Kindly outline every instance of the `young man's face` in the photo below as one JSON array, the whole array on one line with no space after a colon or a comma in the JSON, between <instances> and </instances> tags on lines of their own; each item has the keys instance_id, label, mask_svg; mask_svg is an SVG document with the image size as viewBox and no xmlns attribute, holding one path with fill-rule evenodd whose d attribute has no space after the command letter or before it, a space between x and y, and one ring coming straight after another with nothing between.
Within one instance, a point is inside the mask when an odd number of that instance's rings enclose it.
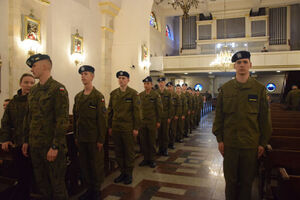
<instances>
[{"instance_id":1,"label":"young man's face","mask_svg":"<svg viewBox=\"0 0 300 200\"><path fill-rule=\"evenodd\" d=\"M174 86L170 85L169 84L168 89L170 92L173 92L173 87Z\"/></svg>"},{"instance_id":2,"label":"young man's face","mask_svg":"<svg viewBox=\"0 0 300 200\"><path fill-rule=\"evenodd\" d=\"M151 90L152 88L152 82L144 82L144 89L147 90Z\"/></svg>"},{"instance_id":3,"label":"young man's face","mask_svg":"<svg viewBox=\"0 0 300 200\"><path fill-rule=\"evenodd\" d=\"M176 89L176 93L180 93L181 91L181 87L177 86Z\"/></svg>"},{"instance_id":4,"label":"young man's face","mask_svg":"<svg viewBox=\"0 0 300 200\"><path fill-rule=\"evenodd\" d=\"M165 81L161 81L158 83L160 88L164 88L165 86Z\"/></svg>"},{"instance_id":5,"label":"young man's face","mask_svg":"<svg viewBox=\"0 0 300 200\"><path fill-rule=\"evenodd\" d=\"M118 80L120 87L124 87L127 86L128 82L129 82L129 78L125 76L120 76L119 75Z\"/></svg>"},{"instance_id":6,"label":"young man's face","mask_svg":"<svg viewBox=\"0 0 300 200\"><path fill-rule=\"evenodd\" d=\"M23 78L20 84L21 89L23 94L27 94L31 91L30 90L34 84L35 82L34 78L30 76L27 76L23 77Z\"/></svg>"},{"instance_id":7,"label":"young man's face","mask_svg":"<svg viewBox=\"0 0 300 200\"><path fill-rule=\"evenodd\" d=\"M93 80L94 76L95 75L91 72L85 71L81 73L81 80L84 85L90 84Z\"/></svg>"},{"instance_id":8,"label":"young man's face","mask_svg":"<svg viewBox=\"0 0 300 200\"><path fill-rule=\"evenodd\" d=\"M243 58L245 59L240 59L235 62L234 67L236 71L236 74L242 76L249 74L249 71L251 67L252 69L252 64L248 58Z\"/></svg>"},{"instance_id":9,"label":"young man's face","mask_svg":"<svg viewBox=\"0 0 300 200\"><path fill-rule=\"evenodd\" d=\"M182 87L183 91L186 91L187 87L188 86L183 85Z\"/></svg>"},{"instance_id":10,"label":"young man's face","mask_svg":"<svg viewBox=\"0 0 300 200\"><path fill-rule=\"evenodd\" d=\"M36 62L32 65L31 71L35 79L36 78L38 79L44 74L45 68L44 62L40 61Z\"/></svg>"}]
</instances>

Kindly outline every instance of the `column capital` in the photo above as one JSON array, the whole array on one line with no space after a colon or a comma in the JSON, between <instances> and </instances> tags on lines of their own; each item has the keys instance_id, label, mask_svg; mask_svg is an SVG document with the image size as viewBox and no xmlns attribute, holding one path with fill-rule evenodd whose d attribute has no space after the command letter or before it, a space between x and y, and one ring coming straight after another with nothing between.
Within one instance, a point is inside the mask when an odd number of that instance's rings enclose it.
<instances>
[{"instance_id":1,"label":"column capital","mask_svg":"<svg viewBox=\"0 0 300 200\"><path fill-rule=\"evenodd\" d=\"M116 17L118 14L120 10L120 9L117 5L110 1L101 1L103 2L99 2L100 11L102 14L109 15L113 17Z\"/></svg>"}]
</instances>

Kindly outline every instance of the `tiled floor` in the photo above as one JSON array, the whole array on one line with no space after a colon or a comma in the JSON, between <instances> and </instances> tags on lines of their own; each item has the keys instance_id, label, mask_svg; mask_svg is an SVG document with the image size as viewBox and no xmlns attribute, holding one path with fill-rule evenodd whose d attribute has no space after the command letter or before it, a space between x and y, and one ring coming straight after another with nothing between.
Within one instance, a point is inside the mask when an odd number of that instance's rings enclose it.
<instances>
[{"instance_id":1,"label":"tiled floor","mask_svg":"<svg viewBox=\"0 0 300 200\"><path fill-rule=\"evenodd\" d=\"M139 167L138 164L143 159L141 157L135 161L135 166L132 185L127 186L120 184L114 184L112 180L120 174L116 172L107 177L102 187L102 195L105 200L114 200L118 199L127 200L163 200L170 199L193 200L221 200L225 199L224 194L225 183L223 178L222 163L223 160L217 149L217 143L211 131L213 119L213 114L209 114L203 118L199 127L181 144L176 144L176 149L169 151L169 157L157 157L157 167L153 169L148 167Z\"/></svg>"}]
</instances>

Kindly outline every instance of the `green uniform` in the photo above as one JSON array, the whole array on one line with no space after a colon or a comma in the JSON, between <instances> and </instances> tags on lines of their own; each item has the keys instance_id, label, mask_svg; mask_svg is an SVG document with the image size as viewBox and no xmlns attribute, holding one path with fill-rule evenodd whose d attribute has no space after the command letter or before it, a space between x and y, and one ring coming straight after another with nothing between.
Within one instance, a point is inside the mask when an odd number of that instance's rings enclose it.
<instances>
[{"instance_id":1,"label":"green uniform","mask_svg":"<svg viewBox=\"0 0 300 200\"><path fill-rule=\"evenodd\" d=\"M146 90L141 93L140 92L141 108L141 113L142 123L140 131L141 141L142 151L144 158L145 161L154 161L154 157L156 152L156 147L157 129L156 124L161 122L162 108L162 104L160 96L157 92L151 90L149 94L146 94Z\"/></svg>"},{"instance_id":2,"label":"green uniform","mask_svg":"<svg viewBox=\"0 0 300 200\"><path fill-rule=\"evenodd\" d=\"M286 98L286 103L288 107L288 109L295 110L300 110L300 89L297 89L293 90L289 91L289 92Z\"/></svg>"},{"instance_id":3,"label":"green uniform","mask_svg":"<svg viewBox=\"0 0 300 200\"><path fill-rule=\"evenodd\" d=\"M197 112L197 119L196 120L197 124L199 124L201 120L201 112L203 105L203 99L201 95L200 95L196 97L198 98L198 105L199 106Z\"/></svg>"},{"instance_id":4,"label":"green uniform","mask_svg":"<svg viewBox=\"0 0 300 200\"><path fill-rule=\"evenodd\" d=\"M174 117L172 118L171 125L170 138L169 144L173 146L174 143L176 138L177 132L178 123L179 119L182 115L182 103L181 99L179 95L175 93L173 93L172 98L174 114ZM175 116L179 117L178 118L178 119L175 119Z\"/></svg>"},{"instance_id":5,"label":"green uniform","mask_svg":"<svg viewBox=\"0 0 300 200\"><path fill-rule=\"evenodd\" d=\"M88 189L95 191L99 190L104 179L104 152L103 147L100 153L97 147L97 143L104 144L105 140L106 128L106 111L104 97L97 89L93 88L93 89L89 95L85 95L83 91L79 92L75 97L75 102L73 107L73 111L74 123L73 121L75 137L78 141L79 159L85 183L87 184Z\"/></svg>"},{"instance_id":6,"label":"green uniform","mask_svg":"<svg viewBox=\"0 0 300 200\"><path fill-rule=\"evenodd\" d=\"M133 130L139 130L141 121L140 106L140 99L138 93L133 89L127 86L126 91L122 92L119 87L110 93L110 98L108 110L108 127L112 129L112 138L115 145L115 151L116 159L122 173L127 175L132 176L132 173L134 165L135 152L134 150L135 140L133 134Z\"/></svg>"},{"instance_id":7,"label":"green uniform","mask_svg":"<svg viewBox=\"0 0 300 200\"><path fill-rule=\"evenodd\" d=\"M27 102L27 95L22 95L22 91L21 88L18 92L9 103L6 108L3 116L1 122L2 130L1 128L0 143L10 141L15 145L16 149L15 153L13 153L14 157L14 162L17 170L15 174L18 179L18 192L15 197L17 199L29 199L30 194L31 180L33 176L32 173L32 168L30 159L22 155L22 145L24 142L23 125L26 112Z\"/></svg>"},{"instance_id":8,"label":"green uniform","mask_svg":"<svg viewBox=\"0 0 300 200\"><path fill-rule=\"evenodd\" d=\"M259 145L265 147L267 144L271 134L271 124L269 108L267 100L265 87L254 79L250 78L246 83L240 83L235 80L231 80L223 85L218 96L215 120L213 126L213 132L216 136L218 142L224 142L224 166L223 166L226 185L225 193L228 200L235 199L242 199L244 200L251 199L251 191L252 185L257 169L257 149Z\"/></svg>"},{"instance_id":9,"label":"green uniform","mask_svg":"<svg viewBox=\"0 0 300 200\"><path fill-rule=\"evenodd\" d=\"M25 142L29 142L31 156L36 182L43 197L43 199L58 199L64 200L68 198L65 182L66 159L65 154L66 140L65 136L69 121L69 106L68 93L64 86L50 77L44 85L37 84L33 86L28 96L28 111L24 123ZM55 160L52 162L46 161L47 153L54 144L58 149L58 154Z\"/></svg>"},{"instance_id":10,"label":"green uniform","mask_svg":"<svg viewBox=\"0 0 300 200\"><path fill-rule=\"evenodd\" d=\"M2 142L11 141L14 145L18 146L22 146L24 137L23 130L23 124L24 118L26 114L26 110L27 104L27 95L22 95L21 90L21 88L18 92L18 94L14 96L7 106L2 118L1 123L2 131L1 129L0 142Z\"/></svg>"},{"instance_id":11,"label":"green uniform","mask_svg":"<svg viewBox=\"0 0 300 200\"><path fill-rule=\"evenodd\" d=\"M197 124L197 114L199 107L198 103L199 104L197 96L194 94L192 94L194 105L194 110L192 122L193 126L193 128L195 128Z\"/></svg>"},{"instance_id":12,"label":"green uniform","mask_svg":"<svg viewBox=\"0 0 300 200\"><path fill-rule=\"evenodd\" d=\"M169 142L169 126L168 119L171 119L173 115L172 98L171 93L165 89L164 89L162 93L160 89L157 91L161 97L163 106L163 110L161 118L161 125L158 130L158 138L159 148L159 152L167 151L168 146Z\"/></svg>"},{"instance_id":13,"label":"green uniform","mask_svg":"<svg viewBox=\"0 0 300 200\"><path fill-rule=\"evenodd\" d=\"M191 112L192 108L192 102L191 95L186 91L187 92L183 93L185 95L187 104L187 112L188 110L186 117L185 116L184 129L184 133L186 136L189 132L191 127L190 128L191 113L189 115L188 112Z\"/></svg>"}]
</instances>

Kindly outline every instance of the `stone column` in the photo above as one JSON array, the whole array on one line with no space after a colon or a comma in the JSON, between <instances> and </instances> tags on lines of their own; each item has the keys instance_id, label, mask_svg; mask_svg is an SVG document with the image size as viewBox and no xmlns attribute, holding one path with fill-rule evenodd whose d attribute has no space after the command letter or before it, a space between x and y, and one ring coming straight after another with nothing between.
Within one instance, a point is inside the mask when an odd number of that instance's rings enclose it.
<instances>
[{"instance_id":1,"label":"stone column","mask_svg":"<svg viewBox=\"0 0 300 200\"><path fill-rule=\"evenodd\" d=\"M101 30L102 28L101 41L101 66L100 68L103 73L101 76L100 87L103 88L103 93L105 97L106 101L106 103L108 103L110 91L112 90L111 77L114 76L111 71L112 65L112 47L113 43L114 25L114 21L115 17L119 14L120 8L116 5L110 1L104 1L106 2L101 2L99 3L100 11L102 15Z\"/></svg>"}]
</instances>

